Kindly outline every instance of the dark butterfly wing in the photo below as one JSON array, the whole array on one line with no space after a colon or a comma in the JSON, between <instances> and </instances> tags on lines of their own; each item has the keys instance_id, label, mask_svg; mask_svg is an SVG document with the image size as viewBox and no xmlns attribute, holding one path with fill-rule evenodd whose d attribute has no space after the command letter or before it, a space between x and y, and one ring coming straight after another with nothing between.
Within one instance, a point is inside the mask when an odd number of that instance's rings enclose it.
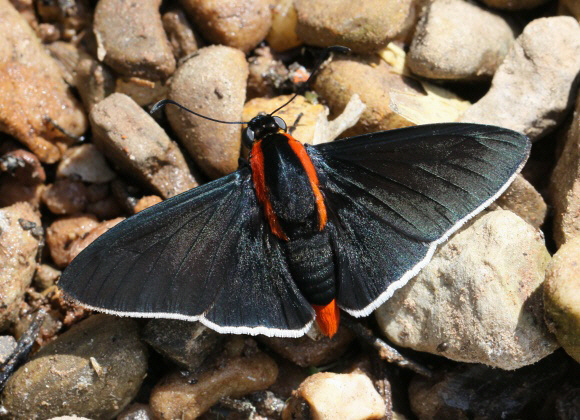
<instances>
[{"instance_id":1,"label":"dark butterfly wing","mask_svg":"<svg viewBox=\"0 0 580 420\"><path fill-rule=\"evenodd\" d=\"M253 191L249 168L243 168L235 173L177 196L137 214L116 226L101 236L75 258L64 272L59 284L68 295L87 307L114 314L141 317L153 317L200 321L218 331L228 333L260 334L291 337L303 335L313 321L314 313L291 279L279 242L274 238L265 222Z\"/></svg>"},{"instance_id":2,"label":"dark butterfly wing","mask_svg":"<svg viewBox=\"0 0 580 420\"><path fill-rule=\"evenodd\" d=\"M340 307L356 317L368 315L418 272L431 258L437 246L469 219L486 207L504 191L526 161L530 148L529 140L524 135L502 128L482 125L453 123L419 126L355 137L309 148L309 153L318 172L329 215L328 223L338 264L338 302Z\"/></svg>"}]
</instances>

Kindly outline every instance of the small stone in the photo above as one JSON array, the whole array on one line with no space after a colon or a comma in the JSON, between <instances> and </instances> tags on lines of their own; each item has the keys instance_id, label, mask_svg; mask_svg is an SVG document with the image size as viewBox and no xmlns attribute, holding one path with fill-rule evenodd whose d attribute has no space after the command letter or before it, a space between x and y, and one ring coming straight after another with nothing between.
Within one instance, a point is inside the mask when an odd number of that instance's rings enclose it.
<instances>
[{"instance_id":1,"label":"small stone","mask_svg":"<svg viewBox=\"0 0 580 420\"><path fill-rule=\"evenodd\" d=\"M108 96L114 91L115 85L114 77L109 69L103 64L91 57L87 55L80 59L75 70L75 84L85 107L89 113L93 106Z\"/></svg>"},{"instance_id":2,"label":"small stone","mask_svg":"<svg viewBox=\"0 0 580 420\"><path fill-rule=\"evenodd\" d=\"M15 338L10 335L2 335L0 338L0 363L4 364L6 361L12 354L16 348L17 344Z\"/></svg>"},{"instance_id":3,"label":"small stone","mask_svg":"<svg viewBox=\"0 0 580 420\"><path fill-rule=\"evenodd\" d=\"M145 345L139 341L138 326L134 320L103 315L95 315L81 322L43 347L9 379L2 395L2 403L12 419L37 419L74 414L90 418L114 418L136 395L147 372L147 353Z\"/></svg>"},{"instance_id":4,"label":"small stone","mask_svg":"<svg viewBox=\"0 0 580 420\"><path fill-rule=\"evenodd\" d=\"M519 10L531 9L541 5L548 2L550 0L482 0L485 5L499 9L514 11Z\"/></svg>"},{"instance_id":5,"label":"small stone","mask_svg":"<svg viewBox=\"0 0 580 420\"><path fill-rule=\"evenodd\" d=\"M167 358L190 371L194 371L200 368L208 356L215 353L224 341L225 336L217 333L198 322L190 322L174 320L159 319L155 319L148 322L143 332L143 340L149 344L155 350Z\"/></svg>"},{"instance_id":6,"label":"small stone","mask_svg":"<svg viewBox=\"0 0 580 420\"><path fill-rule=\"evenodd\" d=\"M36 236L33 227L41 227L40 217L29 203L18 203L11 206L0 209L0 331L5 330L17 318L20 307L24 297L25 290L30 286L36 266L36 259L41 238Z\"/></svg>"},{"instance_id":7,"label":"small stone","mask_svg":"<svg viewBox=\"0 0 580 420\"><path fill-rule=\"evenodd\" d=\"M179 147L173 142L151 116L126 95L116 93L111 95L92 108L90 118L95 144L114 162L123 170L128 172L134 177L150 187L163 197L168 198L190 189L198 185L191 173Z\"/></svg>"},{"instance_id":8,"label":"small stone","mask_svg":"<svg viewBox=\"0 0 580 420\"><path fill-rule=\"evenodd\" d=\"M538 230L543 224L548 212L547 206L540 193L522 176L518 174L507 190L494 202L505 210L509 210L516 214Z\"/></svg>"},{"instance_id":9,"label":"small stone","mask_svg":"<svg viewBox=\"0 0 580 420\"><path fill-rule=\"evenodd\" d=\"M569 241L558 249L546 271L546 280L544 284L544 302L546 323L566 352L580 364L580 241L580 235Z\"/></svg>"},{"instance_id":10,"label":"small stone","mask_svg":"<svg viewBox=\"0 0 580 420\"><path fill-rule=\"evenodd\" d=\"M24 144L44 163L54 163L60 159L61 154L72 141L46 121L48 116L61 127L76 136L83 134L87 127L86 118L81 108L62 78L61 71L56 63L48 54L26 21L14 8L8 0L0 0L0 130L13 136Z\"/></svg>"},{"instance_id":11,"label":"small stone","mask_svg":"<svg viewBox=\"0 0 580 420\"><path fill-rule=\"evenodd\" d=\"M37 157L33 154L23 149L9 147L10 150L8 150L4 153L0 153L0 173L4 173L17 182L29 186L33 186L45 182L46 176L44 169Z\"/></svg>"},{"instance_id":12,"label":"small stone","mask_svg":"<svg viewBox=\"0 0 580 420\"><path fill-rule=\"evenodd\" d=\"M553 225L554 235L554 239L559 246L564 244L571 239L580 235L580 93L577 97L577 102L575 112L572 119L571 125L566 134L564 141L564 147L552 174L550 181L550 195L552 199L554 218Z\"/></svg>"},{"instance_id":13,"label":"small stone","mask_svg":"<svg viewBox=\"0 0 580 420\"><path fill-rule=\"evenodd\" d=\"M175 59L163 28L159 8L162 0L142 0L137 2L126 0L102 0L97 3L94 19L94 32L98 43L97 57L123 76L136 76L151 80L165 79L175 71Z\"/></svg>"},{"instance_id":14,"label":"small stone","mask_svg":"<svg viewBox=\"0 0 580 420\"><path fill-rule=\"evenodd\" d=\"M272 51L269 47L265 46L256 48L253 53L254 55L248 58L249 68L249 75L247 85L247 97L251 99L257 97L272 97L278 89L287 82L289 75L289 71L286 67L283 62L274 58Z\"/></svg>"},{"instance_id":15,"label":"small stone","mask_svg":"<svg viewBox=\"0 0 580 420\"><path fill-rule=\"evenodd\" d=\"M274 50L280 52L285 51L300 46L302 42L296 33L297 19L296 10L294 6L294 0L277 0L272 10L272 24L269 32L266 38L268 45Z\"/></svg>"},{"instance_id":16,"label":"small stone","mask_svg":"<svg viewBox=\"0 0 580 420\"><path fill-rule=\"evenodd\" d=\"M552 394L559 395L559 388L575 374L573 363L557 353L535 364L508 372L480 365L459 365L437 373L433 378L426 378L416 375L409 388L409 399L413 413L420 419L528 419L557 418L553 412L541 414L539 409L542 402L550 401Z\"/></svg>"},{"instance_id":17,"label":"small stone","mask_svg":"<svg viewBox=\"0 0 580 420\"><path fill-rule=\"evenodd\" d=\"M515 38L513 30L503 17L463 0L439 0L428 4L416 28L408 56L408 65L413 73L429 78L455 80L475 80L485 78L491 78L507 54Z\"/></svg>"},{"instance_id":18,"label":"small stone","mask_svg":"<svg viewBox=\"0 0 580 420\"><path fill-rule=\"evenodd\" d=\"M70 248L74 240L80 237L84 237L99 224L95 216L87 214L66 217L55 221L47 228L46 241L52 258L57 267L62 268L66 267L70 260Z\"/></svg>"},{"instance_id":19,"label":"small stone","mask_svg":"<svg viewBox=\"0 0 580 420\"><path fill-rule=\"evenodd\" d=\"M74 240L70 245L69 251L67 254L68 260L67 265L83 250L95 240L100 236L113 227L119 223L124 220L124 217L119 217L114 219L103 222L89 231L88 234L81 236Z\"/></svg>"},{"instance_id":20,"label":"small stone","mask_svg":"<svg viewBox=\"0 0 580 420\"><path fill-rule=\"evenodd\" d=\"M45 290L52 286L56 284L61 275L61 271L48 264L39 264L36 269L33 280L35 287L40 290Z\"/></svg>"},{"instance_id":21,"label":"small stone","mask_svg":"<svg viewBox=\"0 0 580 420\"><path fill-rule=\"evenodd\" d=\"M228 121L240 121L245 100L248 69L244 54L239 50L223 46L211 46L200 49L197 54L183 63L172 77L169 94L169 98L199 113L212 118ZM169 122L184 146L203 172L211 178L217 178L237 170L241 141L241 124L220 124L194 116L174 106L168 105L165 109Z\"/></svg>"},{"instance_id":22,"label":"small stone","mask_svg":"<svg viewBox=\"0 0 580 420\"><path fill-rule=\"evenodd\" d=\"M335 336L331 339L325 337L317 340L314 340L307 336L293 339L259 336L259 341L263 343L284 358L301 367L316 366L325 365L338 359L347 349L354 337L348 329L341 327Z\"/></svg>"},{"instance_id":23,"label":"small stone","mask_svg":"<svg viewBox=\"0 0 580 420\"><path fill-rule=\"evenodd\" d=\"M24 185L16 179L8 175L0 175L0 208L10 206L20 202L28 202L33 208L38 209L40 205L40 200L44 185L40 184L30 186Z\"/></svg>"},{"instance_id":24,"label":"small stone","mask_svg":"<svg viewBox=\"0 0 580 420\"><path fill-rule=\"evenodd\" d=\"M152 410L148 405L137 403L133 403L127 407L124 411L117 416L116 420L155 420L154 414Z\"/></svg>"},{"instance_id":25,"label":"small stone","mask_svg":"<svg viewBox=\"0 0 580 420\"><path fill-rule=\"evenodd\" d=\"M415 277L393 295L376 313L379 324L385 335L396 344L443 356L453 360L486 365L511 370L534 363L552 353L558 346L543 322L543 313L540 288L550 256L545 246L542 234L510 211L498 210L483 215L451 237L449 241L440 247L429 264Z\"/></svg>"},{"instance_id":26,"label":"small stone","mask_svg":"<svg viewBox=\"0 0 580 420\"><path fill-rule=\"evenodd\" d=\"M173 9L163 14L162 19L163 26L168 36L170 44L172 48L174 56L178 60L191 54L199 49L198 38L193 28L182 10L178 9Z\"/></svg>"},{"instance_id":27,"label":"small stone","mask_svg":"<svg viewBox=\"0 0 580 420\"><path fill-rule=\"evenodd\" d=\"M339 45L351 48L354 52L366 54L377 51L383 48L393 39L402 37L412 26L415 16L414 0L367 0L357 3L355 14L353 8L353 3L348 0L319 0L315 2L307 0L298 0L294 2L298 19L296 33L306 44L324 47Z\"/></svg>"},{"instance_id":28,"label":"small stone","mask_svg":"<svg viewBox=\"0 0 580 420\"><path fill-rule=\"evenodd\" d=\"M152 196L147 196L143 197L139 200L135 206L134 210L135 214L145 209L154 205L158 204L163 201L160 196L150 195Z\"/></svg>"},{"instance_id":29,"label":"small stone","mask_svg":"<svg viewBox=\"0 0 580 420\"><path fill-rule=\"evenodd\" d=\"M270 0L233 0L226 2L217 2L213 0L179 0L189 16L193 21L203 37L213 43L220 44L239 49L247 53L264 40L271 26Z\"/></svg>"},{"instance_id":30,"label":"small stone","mask_svg":"<svg viewBox=\"0 0 580 420\"><path fill-rule=\"evenodd\" d=\"M52 213L60 215L69 215L81 212L84 210L87 203L86 188L82 182L68 179L59 179L53 184L48 185L44 190L41 197L43 202Z\"/></svg>"},{"instance_id":31,"label":"small stone","mask_svg":"<svg viewBox=\"0 0 580 420\"><path fill-rule=\"evenodd\" d=\"M105 220L112 219L119 217L123 215L123 210L117 201L114 196L109 196L104 199L87 204L86 208L86 212L93 214L101 220Z\"/></svg>"},{"instance_id":32,"label":"small stone","mask_svg":"<svg viewBox=\"0 0 580 420\"><path fill-rule=\"evenodd\" d=\"M144 107L166 98L167 94L167 86L160 81L151 81L134 77L129 78L120 78L116 80L115 92L124 94L132 98L139 106Z\"/></svg>"},{"instance_id":33,"label":"small stone","mask_svg":"<svg viewBox=\"0 0 580 420\"><path fill-rule=\"evenodd\" d=\"M573 104L572 100L580 70L580 24L572 17L551 17L537 19L528 24L521 35L517 38L510 51L494 75L491 87L487 94L467 110L461 119L462 122L471 122L501 126L526 134L533 142L549 133L562 121Z\"/></svg>"},{"instance_id":34,"label":"small stone","mask_svg":"<svg viewBox=\"0 0 580 420\"><path fill-rule=\"evenodd\" d=\"M104 183L112 181L116 176L107 163L104 157L93 144L89 143L71 148L67 150L57 168L57 177L62 178L68 178L77 179L91 183Z\"/></svg>"},{"instance_id":35,"label":"small stone","mask_svg":"<svg viewBox=\"0 0 580 420\"><path fill-rule=\"evenodd\" d=\"M383 418L386 414L385 402L374 387L369 377L361 373L339 374L327 372L321 372L307 378L294 393L287 403L282 415L283 420L299 418L304 409L302 404L307 404L311 417L318 420L349 419L355 420L376 419Z\"/></svg>"},{"instance_id":36,"label":"small stone","mask_svg":"<svg viewBox=\"0 0 580 420\"><path fill-rule=\"evenodd\" d=\"M61 70L63 78L66 82L68 84L76 87L76 68L81 57L89 56L85 53L84 53L75 45L73 43L61 41L57 41L49 44L47 48L51 56L55 59Z\"/></svg>"},{"instance_id":37,"label":"small stone","mask_svg":"<svg viewBox=\"0 0 580 420\"><path fill-rule=\"evenodd\" d=\"M196 418L207 410L225 396L240 397L249 393L265 389L275 382L278 371L276 364L269 356L255 349L248 348L241 337L234 337L230 342L229 349L213 369L209 369L193 378L189 378L179 374L171 374L154 387L150 399L150 405L159 420L169 420L176 419L191 420Z\"/></svg>"}]
</instances>

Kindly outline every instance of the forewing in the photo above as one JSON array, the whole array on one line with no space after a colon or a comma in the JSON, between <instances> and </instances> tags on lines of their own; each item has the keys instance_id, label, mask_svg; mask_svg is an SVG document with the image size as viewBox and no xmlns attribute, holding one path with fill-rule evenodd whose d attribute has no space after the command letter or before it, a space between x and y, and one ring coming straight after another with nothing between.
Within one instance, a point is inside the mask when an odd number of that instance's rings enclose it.
<instances>
[{"instance_id":1,"label":"forewing","mask_svg":"<svg viewBox=\"0 0 580 420\"><path fill-rule=\"evenodd\" d=\"M528 137L510 130L484 125L454 123L419 126L371 134L324 144L308 150L317 169L329 214L329 227L338 259L339 305L353 316L365 316L374 310L419 271L430 259L436 247L467 220L482 210L503 192L526 161L530 148Z\"/></svg>"},{"instance_id":2,"label":"forewing","mask_svg":"<svg viewBox=\"0 0 580 420\"><path fill-rule=\"evenodd\" d=\"M300 336L306 331L314 316L312 309L298 291L289 274L281 248L266 226L252 188L249 168L245 168L233 174L189 191L143 211L121 223L101 236L81 253L64 272L59 284L68 295L86 306L109 313L131 316L198 320L221 332L233 333L262 334L273 336Z\"/></svg>"}]
</instances>

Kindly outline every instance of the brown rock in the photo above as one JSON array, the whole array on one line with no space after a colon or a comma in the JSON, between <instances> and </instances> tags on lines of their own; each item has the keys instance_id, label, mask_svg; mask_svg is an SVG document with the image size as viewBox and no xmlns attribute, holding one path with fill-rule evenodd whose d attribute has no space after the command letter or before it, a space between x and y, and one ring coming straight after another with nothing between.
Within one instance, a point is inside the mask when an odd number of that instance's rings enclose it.
<instances>
[{"instance_id":1,"label":"brown rock","mask_svg":"<svg viewBox=\"0 0 580 420\"><path fill-rule=\"evenodd\" d=\"M385 62L377 58L358 58L336 58L327 65L316 78L314 84L314 89L326 102L331 110L331 116L340 113L346 106L353 94L357 93L366 107L357 125L348 131L345 135L354 135L397 128L414 125L412 122L396 113L390 106L390 98L391 92L410 95L423 96L422 88L410 80L398 74Z\"/></svg>"},{"instance_id":2,"label":"brown rock","mask_svg":"<svg viewBox=\"0 0 580 420\"><path fill-rule=\"evenodd\" d=\"M524 133L534 142L551 131L563 120L572 104L571 93L575 91L580 70L580 24L572 17L551 17L537 19L528 24L521 35L517 38L510 51L494 75L491 87L487 94L465 112L460 121L496 125L508 128Z\"/></svg>"},{"instance_id":3,"label":"brown rock","mask_svg":"<svg viewBox=\"0 0 580 420\"><path fill-rule=\"evenodd\" d=\"M549 1L550 0L482 0L484 4L488 6L500 9L507 10L520 10L531 9L536 7Z\"/></svg>"},{"instance_id":4,"label":"brown rock","mask_svg":"<svg viewBox=\"0 0 580 420\"><path fill-rule=\"evenodd\" d=\"M507 54L515 38L513 30L504 18L463 0L440 0L428 4L416 28L408 56L407 64L413 73L429 78L459 80L471 80L485 78L491 78Z\"/></svg>"},{"instance_id":5,"label":"brown rock","mask_svg":"<svg viewBox=\"0 0 580 420\"><path fill-rule=\"evenodd\" d=\"M88 57L88 54L85 53L72 43L61 41L56 41L47 45L47 49L61 69L63 79L70 85L76 87L76 68L82 57Z\"/></svg>"},{"instance_id":6,"label":"brown rock","mask_svg":"<svg viewBox=\"0 0 580 420\"><path fill-rule=\"evenodd\" d=\"M91 57L87 55L79 59L78 63L75 69L75 84L85 107L89 113L93 106L108 96L114 91L115 85L114 78L109 69L103 64Z\"/></svg>"},{"instance_id":7,"label":"brown rock","mask_svg":"<svg viewBox=\"0 0 580 420\"><path fill-rule=\"evenodd\" d=\"M190 189L198 185L190 172L186 162L178 146L171 141L163 129L156 123L154 119L126 95L116 93L111 95L92 108L90 117L95 143L105 154L123 170L129 172L132 176L159 193L162 197L167 198Z\"/></svg>"},{"instance_id":8,"label":"brown rock","mask_svg":"<svg viewBox=\"0 0 580 420\"><path fill-rule=\"evenodd\" d=\"M87 182L100 184L112 181L116 176L107 163L104 157L93 144L89 143L71 148L67 150L57 168L57 177L77 179Z\"/></svg>"},{"instance_id":9,"label":"brown rock","mask_svg":"<svg viewBox=\"0 0 580 420\"><path fill-rule=\"evenodd\" d=\"M358 419L363 420L384 418L386 411L385 403L380 395L375 389L369 377L361 373L341 374L324 372L315 374L307 378L294 393L287 403L282 416L282 420L289 420L304 417L300 415L304 412L303 404L307 404L311 418L322 420L345 419Z\"/></svg>"},{"instance_id":10,"label":"brown rock","mask_svg":"<svg viewBox=\"0 0 580 420\"><path fill-rule=\"evenodd\" d=\"M62 268L66 267L70 260L70 247L75 239L86 236L90 231L98 225L97 219L92 215L78 215L76 216L71 216L60 219L54 222L48 227L47 232L46 240L51 256L57 267Z\"/></svg>"},{"instance_id":11,"label":"brown rock","mask_svg":"<svg viewBox=\"0 0 580 420\"><path fill-rule=\"evenodd\" d=\"M177 60L193 53L198 50L199 46L198 38L194 30L181 9L174 9L165 13L162 18L163 26L168 36L174 55Z\"/></svg>"},{"instance_id":12,"label":"brown rock","mask_svg":"<svg viewBox=\"0 0 580 420\"><path fill-rule=\"evenodd\" d=\"M14 136L28 147L42 162L51 163L57 162L71 140L46 122L48 117L73 135L81 135L87 128L86 118L61 76L61 71L53 59L46 53L37 37L25 20L13 7L8 0L0 0L0 130Z\"/></svg>"},{"instance_id":13,"label":"brown rock","mask_svg":"<svg viewBox=\"0 0 580 420\"><path fill-rule=\"evenodd\" d=\"M16 318L26 289L31 283L35 271L37 254L41 237L37 235L37 228L41 226L40 218L29 203L18 203L0 210L0 331L6 329Z\"/></svg>"},{"instance_id":14,"label":"brown rock","mask_svg":"<svg viewBox=\"0 0 580 420\"><path fill-rule=\"evenodd\" d=\"M82 182L68 179L59 179L53 184L47 186L44 190L41 197L43 202L52 213L62 215L69 215L81 212L84 210L87 203L87 197L86 188Z\"/></svg>"},{"instance_id":15,"label":"brown rock","mask_svg":"<svg viewBox=\"0 0 580 420\"><path fill-rule=\"evenodd\" d=\"M353 335L348 329L341 327L332 339L326 337L314 340L307 336L294 339L259 336L259 340L284 358L291 361L297 365L303 367L324 365L336 360L345 352L348 346L353 341Z\"/></svg>"},{"instance_id":16,"label":"brown rock","mask_svg":"<svg viewBox=\"0 0 580 420\"><path fill-rule=\"evenodd\" d=\"M276 0L272 12L272 25L266 39L268 44L273 50L281 52L297 47L303 43L296 33L297 19L296 10L294 6L294 0Z\"/></svg>"},{"instance_id":17,"label":"brown rock","mask_svg":"<svg viewBox=\"0 0 580 420\"><path fill-rule=\"evenodd\" d=\"M118 318L102 315L95 315L76 325L40 350L8 380L2 396L2 403L11 418L17 420L47 419L55 416L75 414L93 419L113 419L136 395L146 374L147 368L147 349L138 337L138 326L135 321L127 318Z\"/></svg>"},{"instance_id":18,"label":"brown rock","mask_svg":"<svg viewBox=\"0 0 580 420\"><path fill-rule=\"evenodd\" d=\"M247 98L262 97L272 97L277 90L281 86L288 80L289 72L283 63L279 60L275 59L270 48L266 46L259 47L254 50L254 55L248 58L249 68L249 74L247 86Z\"/></svg>"},{"instance_id":19,"label":"brown rock","mask_svg":"<svg viewBox=\"0 0 580 420\"><path fill-rule=\"evenodd\" d=\"M367 0L356 4L356 12L354 13L352 1L346 0L319 0L314 2L307 0L298 0L294 2L298 19L296 33L306 44L324 47L336 45L346 46L358 53L369 53L377 51L386 46L392 40L403 35L414 24L415 10L413 0Z\"/></svg>"},{"instance_id":20,"label":"brown rock","mask_svg":"<svg viewBox=\"0 0 580 420\"><path fill-rule=\"evenodd\" d=\"M8 175L0 175L0 207L7 207L19 202L27 202L35 208L39 208L40 204L40 198L45 185L39 184L31 186L24 185L15 178Z\"/></svg>"},{"instance_id":21,"label":"brown rock","mask_svg":"<svg viewBox=\"0 0 580 420\"><path fill-rule=\"evenodd\" d=\"M248 52L264 40L271 26L270 0L233 0L226 2L218 2L211 0L180 0L180 2L203 36L212 43L226 45Z\"/></svg>"},{"instance_id":22,"label":"brown rock","mask_svg":"<svg viewBox=\"0 0 580 420\"><path fill-rule=\"evenodd\" d=\"M160 196L150 195L152 196L147 196L143 197L139 200L135 206L134 210L135 214L147 208L159 203L163 201Z\"/></svg>"},{"instance_id":23,"label":"brown rock","mask_svg":"<svg viewBox=\"0 0 580 420\"><path fill-rule=\"evenodd\" d=\"M217 119L228 121L240 121L245 99L246 82L248 75L248 69L244 54L238 50L223 46L213 46L200 49L198 53L180 66L171 80L169 98L199 113ZM166 113L170 123L190 155L204 172L211 178L218 178L237 169L241 140L241 125L233 125L221 124L199 118L173 106L166 106Z\"/></svg>"},{"instance_id":24,"label":"brown rock","mask_svg":"<svg viewBox=\"0 0 580 420\"><path fill-rule=\"evenodd\" d=\"M68 260L67 264L71 262L77 255L95 240L100 236L113 227L119 223L124 220L124 217L118 217L118 218L99 223L100 224L89 231L88 234L80 236L71 243L68 254Z\"/></svg>"},{"instance_id":25,"label":"brown rock","mask_svg":"<svg viewBox=\"0 0 580 420\"><path fill-rule=\"evenodd\" d=\"M504 209L512 211L538 230L543 223L547 214L547 206L539 192L522 176L519 174L505 192L494 202Z\"/></svg>"},{"instance_id":26,"label":"brown rock","mask_svg":"<svg viewBox=\"0 0 580 420\"><path fill-rule=\"evenodd\" d=\"M33 280L36 287L41 290L45 290L52 286L56 284L61 275L61 271L48 264L39 264L36 269Z\"/></svg>"},{"instance_id":27,"label":"brown rock","mask_svg":"<svg viewBox=\"0 0 580 420\"><path fill-rule=\"evenodd\" d=\"M550 192L554 209L554 239L558 245L563 245L569 240L580 235L580 93L577 97L576 111L575 110L571 125L566 135L564 147L551 177Z\"/></svg>"},{"instance_id":28,"label":"brown rock","mask_svg":"<svg viewBox=\"0 0 580 420\"><path fill-rule=\"evenodd\" d=\"M213 370L209 370L192 379L178 374L171 374L153 389L150 400L150 404L156 416L162 420L169 420L177 418L185 420L195 419L225 396L239 397L252 392L265 389L275 382L278 371L276 364L269 356L256 350L251 352L236 344L239 350L221 360ZM237 337L232 340L240 344L241 337Z\"/></svg>"},{"instance_id":29,"label":"brown rock","mask_svg":"<svg viewBox=\"0 0 580 420\"><path fill-rule=\"evenodd\" d=\"M100 61L103 61L119 73L126 76L136 76L151 80L165 79L174 72L176 63L168 40L164 31L159 10L161 0L143 0L139 1L119 0L100 0L96 6L94 20L94 31L98 46L97 55Z\"/></svg>"},{"instance_id":30,"label":"brown rock","mask_svg":"<svg viewBox=\"0 0 580 420\"><path fill-rule=\"evenodd\" d=\"M4 172L17 182L27 186L33 186L42 183L46 180L46 175L43 167L37 157L33 154L23 149L9 147L4 154L0 150L0 173Z\"/></svg>"},{"instance_id":31,"label":"brown rock","mask_svg":"<svg viewBox=\"0 0 580 420\"><path fill-rule=\"evenodd\" d=\"M565 244L560 247L554 256L546 272L546 279L544 283L544 298L545 318L549 328L555 334L558 341L570 356L580 363L580 244L580 235L571 239Z\"/></svg>"},{"instance_id":32,"label":"brown rock","mask_svg":"<svg viewBox=\"0 0 580 420\"><path fill-rule=\"evenodd\" d=\"M122 215L123 214L123 210L117 201L114 196L109 196L100 200L87 204L86 208L86 212L93 214L102 220L113 219Z\"/></svg>"}]
</instances>

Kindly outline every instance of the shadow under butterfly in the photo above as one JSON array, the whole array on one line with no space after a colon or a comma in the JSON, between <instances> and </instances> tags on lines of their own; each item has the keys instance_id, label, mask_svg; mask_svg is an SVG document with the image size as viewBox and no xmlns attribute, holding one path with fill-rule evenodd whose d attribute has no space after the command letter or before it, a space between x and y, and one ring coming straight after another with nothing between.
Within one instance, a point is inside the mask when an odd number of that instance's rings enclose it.
<instances>
[{"instance_id":1,"label":"shadow under butterfly","mask_svg":"<svg viewBox=\"0 0 580 420\"><path fill-rule=\"evenodd\" d=\"M298 338L307 332L315 319L322 332L331 337L338 328L340 309L355 317L367 316L427 265L438 245L502 194L520 171L529 155L531 144L525 135L500 127L459 123L431 124L368 134L314 146L303 145L286 133L286 124L272 113L252 118L244 132L243 141L251 150L249 161L234 173L181 194L134 215L103 234L76 257L62 274L59 285L69 297L86 307L114 315L199 321L218 332Z\"/></svg>"}]
</instances>

